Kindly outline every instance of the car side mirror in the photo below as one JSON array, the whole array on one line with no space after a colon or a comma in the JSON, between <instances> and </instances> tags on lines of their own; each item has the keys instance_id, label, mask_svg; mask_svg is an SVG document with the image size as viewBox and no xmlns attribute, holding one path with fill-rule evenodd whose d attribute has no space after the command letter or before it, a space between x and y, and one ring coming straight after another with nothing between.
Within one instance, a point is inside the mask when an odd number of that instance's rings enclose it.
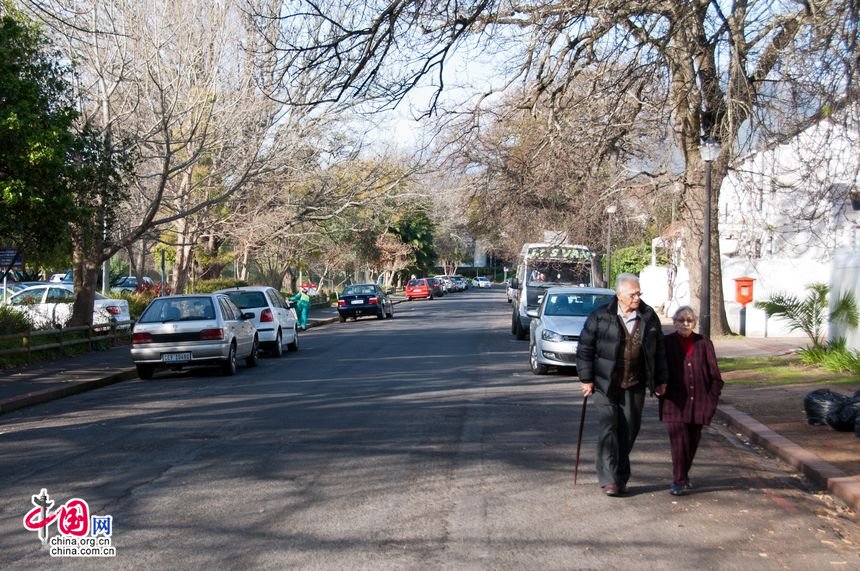
<instances>
[{"instance_id":1,"label":"car side mirror","mask_svg":"<svg viewBox=\"0 0 860 571\"><path fill-rule=\"evenodd\" d=\"M517 278L513 278L511 281L511 285L512 289L519 289L520 287L519 279Z\"/></svg>"},{"instance_id":2,"label":"car side mirror","mask_svg":"<svg viewBox=\"0 0 860 571\"><path fill-rule=\"evenodd\" d=\"M539 314L538 310L534 309L531 309L527 310L527 316L531 318L538 318Z\"/></svg>"}]
</instances>

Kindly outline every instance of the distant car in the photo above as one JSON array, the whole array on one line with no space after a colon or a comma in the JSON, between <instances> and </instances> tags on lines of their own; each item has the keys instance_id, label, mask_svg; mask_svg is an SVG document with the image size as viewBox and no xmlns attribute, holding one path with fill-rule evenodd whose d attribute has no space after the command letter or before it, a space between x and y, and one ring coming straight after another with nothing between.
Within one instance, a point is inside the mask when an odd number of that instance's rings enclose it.
<instances>
[{"instance_id":1,"label":"distant car","mask_svg":"<svg viewBox=\"0 0 860 571\"><path fill-rule=\"evenodd\" d=\"M56 273L51 275L48 281L51 282L63 282L64 279L66 275L65 273Z\"/></svg>"},{"instance_id":2,"label":"distant car","mask_svg":"<svg viewBox=\"0 0 860 571\"><path fill-rule=\"evenodd\" d=\"M442 297L446 294L445 290L441 281L433 277L426 278L431 286L434 296Z\"/></svg>"},{"instance_id":3,"label":"distant car","mask_svg":"<svg viewBox=\"0 0 860 571\"><path fill-rule=\"evenodd\" d=\"M338 299L338 310L340 321L344 322L348 318L356 319L362 316L373 315L380 319L393 318L393 303L386 292L376 284L358 284L346 286Z\"/></svg>"},{"instance_id":4,"label":"distant car","mask_svg":"<svg viewBox=\"0 0 860 571\"><path fill-rule=\"evenodd\" d=\"M136 276L123 276L115 280L110 290L123 291L136 291L140 284ZM142 284L148 287L153 287L155 284L151 278L143 276L142 280Z\"/></svg>"},{"instance_id":5,"label":"distant car","mask_svg":"<svg viewBox=\"0 0 860 571\"><path fill-rule=\"evenodd\" d=\"M506 282L506 288L507 302L511 304L515 296L515 291L512 286L513 278L509 278Z\"/></svg>"},{"instance_id":6,"label":"distant car","mask_svg":"<svg viewBox=\"0 0 860 571\"><path fill-rule=\"evenodd\" d=\"M260 346L276 357L282 357L285 346L288 351L297 351L299 342L297 313L275 288L263 286L247 286L220 290L215 293L222 293L226 295L244 312L250 312L255 315L251 320L257 330Z\"/></svg>"},{"instance_id":7,"label":"distant car","mask_svg":"<svg viewBox=\"0 0 860 571\"><path fill-rule=\"evenodd\" d=\"M490 288L492 284L488 278L480 276L482 277L477 277L473 279L473 286L480 288Z\"/></svg>"},{"instance_id":8,"label":"distant car","mask_svg":"<svg viewBox=\"0 0 860 571\"><path fill-rule=\"evenodd\" d=\"M225 294L212 293L156 297L143 312L133 330L131 355L141 379L151 379L157 367L177 370L189 367L209 366L218 365L224 375L236 374L238 359L244 359L247 366L252 367L257 366L259 343L257 332L253 324L254 313L250 312L243 313Z\"/></svg>"},{"instance_id":9,"label":"distant car","mask_svg":"<svg viewBox=\"0 0 860 571\"><path fill-rule=\"evenodd\" d=\"M450 293L456 291L455 285L452 281L449 276L445 275L435 275L435 279L439 281L445 293Z\"/></svg>"},{"instance_id":10,"label":"distant car","mask_svg":"<svg viewBox=\"0 0 860 571\"><path fill-rule=\"evenodd\" d=\"M530 332L529 361L532 372L537 375L547 374L549 367L575 367L575 357L581 332L588 316L594 310L611 302L615 295L614 290L599 288L569 287L553 287L547 289L541 302L536 310L529 310L530 324Z\"/></svg>"},{"instance_id":11,"label":"distant car","mask_svg":"<svg viewBox=\"0 0 860 571\"><path fill-rule=\"evenodd\" d=\"M39 284L25 288L8 298L7 302L9 306L29 316L35 327L39 328L64 327L72 316L72 307L75 297L74 289L72 285L61 283L39 283ZM122 322L118 327L122 329L130 329L130 317L128 301L119 299L110 299L96 292L92 321L93 325L108 325L112 322Z\"/></svg>"},{"instance_id":12,"label":"distant car","mask_svg":"<svg viewBox=\"0 0 860 571\"><path fill-rule=\"evenodd\" d=\"M5 292L5 296L7 299L16 293L26 288L39 285L46 285L50 282L38 281L29 281L25 282L11 282L7 283Z\"/></svg>"},{"instance_id":13,"label":"distant car","mask_svg":"<svg viewBox=\"0 0 860 571\"><path fill-rule=\"evenodd\" d=\"M450 278L455 285L458 291L464 291L468 289L468 283L466 279L462 276L458 275L450 276Z\"/></svg>"},{"instance_id":14,"label":"distant car","mask_svg":"<svg viewBox=\"0 0 860 571\"><path fill-rule=\"evenodd\" d=\"M414 299L424 299L424 298L432 300L434 299L434 287L428 278L415 278L408 281L405 291L406 298L410 301Z\"/></svg>"}]
</instances>

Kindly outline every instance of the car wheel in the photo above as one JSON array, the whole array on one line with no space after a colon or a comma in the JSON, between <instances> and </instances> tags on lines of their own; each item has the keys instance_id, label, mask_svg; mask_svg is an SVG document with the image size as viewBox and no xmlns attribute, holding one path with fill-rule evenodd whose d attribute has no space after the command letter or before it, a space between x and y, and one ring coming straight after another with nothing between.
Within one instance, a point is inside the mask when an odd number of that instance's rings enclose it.
<instances>
[{"instance_id":1,"label":"car wheel","mask_svg":"<svg viewBox=\"0 0 860 571\"><path fill-rule=\"evenodd\" d=\"M230 346L227 359L222 363L221 367L221 371L223 375L228 376L234 375L237 371L237 361L236 346L234 342Z\"/></svg>"},{"instance_id":2,"label":"car wheel","mask_svg":"<svg viewBox=\"0 0 860 571\"><path fill-rule=\"evenodd\" d=\"M429 296L429 300L433 300L434 298L433 294L431 293Z\"/></svg>"},{"instance_id":3,"label":"car wheel","mask_svg":"<svg viewBox=\"0 0 860 571\"><path fill-rule=\"evenodd\" d=\"M299 337L298 328L296 328L294 332L294 336L292 342L288 344L288 350L292 352L299 350Z\"/></svg>"},{"instance_id":4,"label":"car wheel","mask_svg":"<svg viewBox=\"0 0 860 571\"><path fill-rule=\"evenodd\" d=\"M251 353L246 357L245 362L247 367L256 367L258 363L259 343L257 336L255 335L252 345Z\"/></svg>"},{"instance_id":5,"label":"car wheel","mask_svg":"<svg viewBox=\"0 0 860 571\"><path fill-rule=\"evenodd\" d=\"M530 351L530 365L532 372L536 375L546 375L548 367L538 361L537 350L536 344L532 344Z\"/></svg>"},{"instance_id":6,"label":"car wheel","mask_svg":"<svg viewBox=\"0 0 860 571\"><path fill-rule=\"evenodd\" d=\"M387 318L391 319L392 318L394 317L393 312L393 304L389 306L389 310L387 313Z\"/></svg>"},{"instance_id":7,"label":"car wheel","mask_svg":"<svg viewBox=\"0 0 860 571\"><path fill-rule=\"evenodd\" d=\"M515 311L514 313L512 313L511 328L511 332L512 336L517 334L517 329L518 319Z\"/></svg>"},{"instance_id":8,"label":"car wheel","mask_svg":"<svg viewBox=\"0 0 860 571\"><path fill-rule=\"evenodd\" d=\"M282 331L279 329L276 337L275 344L271 351L272 356L278 358L283 357L283 346L282 344L283 340L282 335Z\"/></svg>"},{"instance_id":9,"label":"car wheel","mask_svg":"<svg viewBox=\"0 0 860 571\"><path fill-rule=\"evenodd\" d=\"M346 321L346 317L343 315L339 315L339 319L341 323L344 323Z\"/></svg>"},{"instance_id":10,"label":"car wheel","mask_svg":"<svg viewBox=\"0 0 860 571\"><path fill-rule=\"evenodd\" d=\"M385 314L384 309L380 309L377 315L377 319L381 319L380 320L385 318Z\"/></svg>"},{"instance_id":11,"label":"car wheel","mask_svg":"<svg viewBox=\"0 0 860 571\"><path fill-rule=\"evenodd\" d=\"M137 364L136 367L137 373L139 378L145 380L151 379L153 376L155 368L153 365L145 364Z\"/></svg>"}]
</instances>

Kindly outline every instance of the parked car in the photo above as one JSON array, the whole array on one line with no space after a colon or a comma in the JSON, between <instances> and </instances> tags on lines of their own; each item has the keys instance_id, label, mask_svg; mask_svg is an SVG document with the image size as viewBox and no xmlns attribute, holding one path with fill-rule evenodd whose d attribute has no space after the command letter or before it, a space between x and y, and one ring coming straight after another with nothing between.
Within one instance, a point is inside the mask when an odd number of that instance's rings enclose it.
<instances>
[{"instance_id":1,"label":"parked car","mask_svg":"<svg viewBox=\"0 0 860 571\"><path fill-rule=\"evenodd\" d=\"M407 284L405 291L406 300L421 299L426 298L432 300L436 294L434 294L434 289L438 289L438 285L431 284L432 278L417 278L409 280Z\"/></svg>"},{"instance_id":2,"label":"parked car","mask_svg":"<svg viewBox=\"0 0 860 571\"><path fill-rule=\"evenodd\" d=\"M136 276L123 276L114 281L111 287L111 290L122 291L136 291L140 284ZM152 279L146 276L142 276L142 284L148 287L152 287L155 285Z\"/></svg>"},{"instance_id":3,"label":"parked car","mask_svg":"<svg viewBox=\"0 0 860 571\"><path fill-rule=\"evenodd\" d=\"M439 297L443 297L446 293L444 289L443 285L441 281L433 277L426 278L431 286L432 290L434 296Z\"/></svg>"},{"instance_id":4,"label":"parked car","mask_svg":"<svg viewBox=\"0 0 860 571\"><path fill-rule=\"evenodd\" d=\"M467 290L469 286L467 280L462 276L458 275L454 275L449 277L454 284L458 291L463 291Z\"/></svg>"},{"instance_id":5,"label":"parked car","mask_svg":"<svg viewBox=\"0 0 860 571\"><path fill-rule=\"evenodd\" d=\"M282 357L285 346L289 352L298 350L299 339L297 314L290 304L275 288L263 286L247 286L221 290L215 293L222 293L226 295L244 312L253 313L252 322L257 331L260 347L269 351L274 357Z\"/></svg>"},{"instance_id":6,"label":"parked car","mask_svg":"<svg viewBox=\"0 0 860 571\"><path fill-rule=\"evenodd\" d=\"M506 282L506 291L507 299L508 303L512 303L515 296L515 291L512 286L513 278L509 278Z\"/></svg>"},{"instance_id":7,"label":"parked car","mask_svg":"<svg viewBox=\"0 0 860 571\"><path fill-rule=\"evenodd\" d=\"M491 283L489 279L482 276L480 276L473 279L473 286L480 288L491 288Z\"/></svg>"},{"instance_id":8,"label":"parked car","mask_svg":"<svg viewBox=\"0 0 860 571\"><path fill-rule=\"evenodd\" d=\"M74 289L72 285L61 283L39 283L39 284L25 288L8 298L8 305L29 316L36 328L64 327L72 316L72 307L75 297ZM93 325L109 324L113 322L123 322L117 327L128 329L130 325L130 317L128 301L120 299L110 299L96 292L92 320Z\"/></svg>"},{"instance_id":9,"label":"parked car","mask_svg":"<svg viewBox=\"0 0 860 571\"><path fill-rule=\"evenodd\" d=\"M4 294L5 300L1 301L8 301L8 298L20 291L26 288L38 285L47 285L49 282L39 281L29 281L25 282L7 282L6 287Z\"/></svg>"},{"instance_id":10,"label":"parked car","mask_svg":"<svg viewBox=\"0 0 860 571\"><path fill-rule=\"evenodd\" d=\"M437 275L433 277L442 283L441 284L445 293L450 293L456 291L455 287L452 281L449 276L445 275Z\"/></svg>"},{"instance_id":11,"label":"parked car","mask_svg":"<svg viewBox=\"0 0 860 571\"><path fill-rule=\"evenodd\" d=\"M141 379L151 379L157 367L177 370L192 367L218 365L224 375L236 374L238 359L244 359L247 367L257 366L259 343L257 332L253 324L254 313L250 312L243 313L225 294L214 293L167 296L155 298L143 312L133 330L131 355Z\"/></svg>"},{"instance_id":12,"label":"parked car","mask_svg":"<svg viewBox=\"0 0 860 571\"><path fill-rule=\"evenodd\" d=\"M361 316L374 315L379 319L393 318L393 303L386 292L376 284L370 283L368 284L358 284L346 286L338 299L338 310L340 321L344 322L348 318L356 319Z\"/></svg>"},{"instance_id":13,"label":"parked car","mask_svg":"<svg viewBox=\"0 0 860 571\"><path fill-rule=\"evenodd\" d=\"M575 359L579 338L587 317L594 310L611 302L615 295L614 290L599 288L569 287L553 287L547 289L541 302L536 310L528 310L530 321L530 335L529 358L531 371L537 375L547 374L549 367L575 367Z\"/></svg>"}]
</instances>

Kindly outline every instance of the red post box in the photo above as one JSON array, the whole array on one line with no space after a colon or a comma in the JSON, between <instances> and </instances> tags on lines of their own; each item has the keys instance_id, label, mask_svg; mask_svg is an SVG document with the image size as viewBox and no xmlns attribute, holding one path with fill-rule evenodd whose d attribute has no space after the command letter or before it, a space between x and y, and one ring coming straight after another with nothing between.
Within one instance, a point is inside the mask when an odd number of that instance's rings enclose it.
<instances>
[{"instance_id":1,"label":"red post box","mask_svg":"<svg viewBox=\"0 0 860 571\"><path fill-rule=\"evenodd\" d=\"M744 306L753 300L753 285L755 278L743 277L741 278L735 278L736 286L735 297L736 301Z\"/></svg>"},{"instance_id":2,"label":"red post box","mask_svg":"<svg viewBox=\"0 0 860 571\"><path fill-rule=\"evenodd\" d=\"M742 305L739 316L740 322L740 335L745 336L746 332L746 305L753 300L753 286L754 278L744 277L740 278L735 278L736 285L735 300Z\"/></svg>"}]
</instances>

